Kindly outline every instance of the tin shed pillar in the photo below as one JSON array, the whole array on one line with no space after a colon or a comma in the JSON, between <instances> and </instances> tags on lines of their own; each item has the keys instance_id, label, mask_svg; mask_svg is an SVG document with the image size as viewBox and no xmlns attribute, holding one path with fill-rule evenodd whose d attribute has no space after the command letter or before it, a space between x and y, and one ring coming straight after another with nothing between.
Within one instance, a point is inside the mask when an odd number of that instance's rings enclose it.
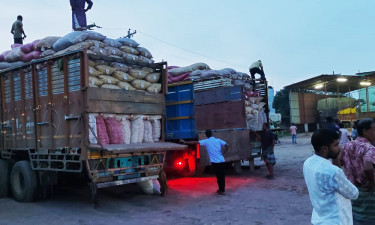
<instances>
[{"instance_id":1,"label":"tin shed pillar","mask_svg":"<svg viewBox=\"0 0 375 225\"><path fill-rule=\"evenodd\" d=\"M304 126L305 132L308 132L308 123L305 123Z\"/></svg>"}]
</instances>

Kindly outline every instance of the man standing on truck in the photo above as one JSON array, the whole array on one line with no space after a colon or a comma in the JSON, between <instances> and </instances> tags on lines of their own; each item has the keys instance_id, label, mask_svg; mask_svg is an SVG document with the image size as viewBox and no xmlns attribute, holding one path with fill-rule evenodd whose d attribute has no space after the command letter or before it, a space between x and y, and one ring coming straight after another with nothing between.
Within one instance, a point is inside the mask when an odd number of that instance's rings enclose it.
<instances>
[{"instance_id":1,"label":"man standing on truck","mask_svg":"<svg viewBox=\"0 0 375 225\"><path fill-rule=\"evenodd\" d=\"M74 31L80 31L85 30L87 29L86 12L92 8L93 4L94 3L90 0L70 0L70 4L72 9L72 26ZM86 9L85 8L85 3L89 4L88 5Z\"/></svg>"},{"instance_id":2,"label":"man standing on truck","mask_svg":"<svg viewBox=\"0 0 375 225\"><path fill-rule=\"evenodd\" d=\"M274 179L273 168L274 164L275 166L276 160L274 154L274 149L275 141L273 132L269 129L269 125L268 123L264 123L262 128L263 132L261 139L262 153L262 157L269 172L269 175L266 175L265 178L270 179Z\"/></svg>"},{"instance_id":3,"label":"man standing on truck","mask_svg":"<svg viewBox=\"0 0 375 225\"><path fill-rule=\"evenodd\" d=\"M14 44L23 44L23 39L26 38L26 35L23 29L23 25L22 20L23 22L23 18L20 14L19 16L18 14L17 19L13 24L11 30L12 35L13 33L14 39ZM23 33L23 37L22 35Z\"/></svg>"},{"instance_id":4,"label":"man standing on truck","mask_svg":"<svg viewBox=\"0 0 375 225\"><path fill-rule=\"evenodd\" d=\"M188 141L180 140L181 143L186 144L199 144L206 147L210 160L213 169L216 175L218 185L219 189L217 190L217 194L222 195L226 194L225 193L225 173L226 165L224 157L222 152L222 148L224 145L224 152L225 154L228 149L229 145L224 141L220 139L218 139L212 136L212 131L210 130L206 130L205 133L207 137L207 139L196 141Z\"/></svg>"},{"instance_id":5,"label":"man standing on truck","mask_svg":"<svg viewBox=\"0 0 375 225\"><path fill-rule=\"evenodd\" d=\"M261 76L260 80L262 81L260 82L264 82L265 80L265 76L263 68L263 64L262 64L261 60L257 60L256 62L252 63L250 67L249 68L250 73L253 81L253 88L255 88L255 74L260 74Z\"/></svg>"}]
</instances>

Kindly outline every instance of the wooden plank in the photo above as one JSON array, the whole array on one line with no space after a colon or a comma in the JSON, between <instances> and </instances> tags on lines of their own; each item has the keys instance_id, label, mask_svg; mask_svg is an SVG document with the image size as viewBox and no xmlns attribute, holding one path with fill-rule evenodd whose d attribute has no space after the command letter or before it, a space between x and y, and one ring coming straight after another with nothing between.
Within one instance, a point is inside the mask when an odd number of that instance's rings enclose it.
<instances>
[{"instance_id":1,"label":"wooden plank","mask_svg":"<svg viewBox=\"0 0 375 225\"><path fill-rule=\"evenodd\" d=\"M149 103L162 104L164 103L164 98L163 94L151 94L146 92L136 91L117 90L113 89L99 88L88 87L87 90L87 94L89 101L92 100L114 101L121 102Z\"/></svg>"},{"instance_id":2,"label":"wooden plank","mask_svg":"<svg viewBox=\"0 0 375 225\"><path fill-rule=\"evenodd\" d=\"M243 128L247 128L246 121L246 117L244 105L244 101L231 101L233 102L228 102L196 106L194 107L195 115L196 127L198 131L209 129L222 129Z\"/></svg>"},{"instance_id":3,"label":"wooden plank","mask_svg":"<svg viewBox=\"0 0 375 225\"><path fill-rule=\"evenodd\" d=\"M92 145L88 146L88 148L97 149L101 149L105 151L109 151L115 153L123 153L152 152L162 152L172 150L184 150L188 147L187 145L177 144L169 142L157 142L153 143L148 143L126 144L112 144L106 145L102 148L98 145Z\"/></svg>"},{"instance_id":4,"label":"wooden plank","mask_svg":"<svg viewBox=\"0 0 375 225\"><path fill-rule=\"evenodd\" d=\"M54 142L53 137L54 133L54 129L52 125L53 124L52 111L53 107L52 105L53 101L52 88L52 75L51 62L49 61L47 61L47 83L48 91L47 89L48 97L48 107L47 105L48 114L49 130L50 140L51 144L50 149L54 149Z\"/></svg>"},{"instance_id":5,"label":"wooden plank","mask_svg":"<svg viewBox=\"0 0 375 225\"><path fill-rule=\"evenodd\" d=\"M154 115L163 115L164 113L164 105L162 104L143 103L137 102L125 102L105 101L95 100L91 100L87 102L88 109L87 107L87 112L96 113L104 113L127 114L133 114Z\"/></svg>"},{"instance_id":6,"label":"wooden plank","mask_svg":"<svg viewBox=\"0 0 375 225\"><path fill-rule=\"evenodd\" d=\"M22 127L22 131L24 144L23 147L26 148L27 148L27 143L26 122L27 124L26 118L26 114L25 97L25 75L24 70L21 70L20 75L21 94L21 111Z\"/></svg>"},{"instance_id":7,"label":"wooden plank","mask_svg":"<svg viewBox=\"0 0 375 225\"><path fill-rule=\"evenodd\" d=\"M10 77L9 75L10 81L10 82L11 102L11 106L8 110L12 111L12 119L11 117L12 123L12 130L11 128L12 134L12 147L15 148L16 148L17 139L16 136L17 136L16 133L17 130L16 121L15 101L14 102L15 96L14 79L14 72Z\"/></svg>"},{"instance_id":8,"label":"wooden plank","mask_svg":"<svg viewBox=\"0 0 375 225\"><path fill-rule=\"evenodd\" d=\"M197 92L194 93L195 103L195 105L199 105L210 104L229 101L241 100L242 96L243 96L242 93L241 86L236 86L232 87L222 87L209 90L205 91Z\"/></svg>"},{"instance_id":9,"label":"wooden plank","mask_svg":"<svg viewBox=\"0 0 375 225\"><path fill-rule=\"evenodd\" d=\"M4 132L4 123L6 120L6 112L5 112L7 105L5 99L5 91L4 76L1 76L0 80L1 82L1 90L0 88L1 94L1 109L2 109L0 113L1 113L1 140L2 146L0 146L4 149L7 147L6 142L6 135Z\"/></svg>"},{"instance_id":10,"label":"wooden plank","mask_svg":"<svg viewBox=\"0 0 375 225\"><path fill-rule=\"evenodd\" d=\"M36 149L39 149L40 147L40 138L39 140L40 134L40 130L42 130L38 127L37 123L40 122L41 117L40 114L40 107L38 81L38 73L36 69L36 65L35 63L32 67L32 73L33 87L34 105L35 109L34 118L34 131L35 145Z\"/></svg>"}]
</instances>

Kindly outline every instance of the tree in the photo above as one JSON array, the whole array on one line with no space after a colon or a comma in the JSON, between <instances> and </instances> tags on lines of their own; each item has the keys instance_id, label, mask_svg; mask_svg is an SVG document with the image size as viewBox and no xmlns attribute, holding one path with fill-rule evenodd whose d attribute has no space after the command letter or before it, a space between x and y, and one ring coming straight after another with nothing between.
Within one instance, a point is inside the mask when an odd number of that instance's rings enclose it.
<instances>
[{"instance_id":1,"label":"tree","mask_svg":"<svg viewBox=\"0 0 375 225\"><path fill-rule=\"evenodd\" d=\"M283 88L283 89L277 92L274 98L273 104L273 108L275 108L276 112L276 113L280 113L282 118L282 123L287 126L289 126L290 122L290 113L289 94L289 90L285 88Z\"/></svg>"}]
</instances>

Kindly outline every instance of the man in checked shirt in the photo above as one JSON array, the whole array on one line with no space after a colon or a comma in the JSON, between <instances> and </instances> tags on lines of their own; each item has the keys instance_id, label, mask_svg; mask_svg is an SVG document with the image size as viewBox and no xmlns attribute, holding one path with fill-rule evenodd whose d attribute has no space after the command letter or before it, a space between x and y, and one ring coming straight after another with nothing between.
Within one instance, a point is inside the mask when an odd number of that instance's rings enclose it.
<instances>
[{"instance_id":1,"label":"man in checked shirt","mask_svg":"<svg viewBox=\"0 0 375 225\"><path fill-rule=\"evenodd\" d=\"M359 190L359 195L358 199L352 201L352 205L354 224L375 224L375 196L373 193L375 186L375 175L374 171L375 159L375 148L373 144L375 141L375 123L373 119L368 118L360 120L357 124L357 130L359 137L355 140L346 144L342 150L342 158L341 162L343 166L345 173L348 178Z\"/></svg>"},{"instance_id":2,"label":"man in checked shirt","mask_svg":"<svg viewBox=\"0 0 375 225\"><path fill-rule=\"evenodd\" d=\"M346 177L343 171L340 167L340 159L339 134L331 129L321 129L314 132L311 139L311 143L316 153L304 162L303 169L304 178L306 183L313 208L311 223L315 225L319 224L321 225L326 224L349 225L353 224L352 207L350 200L358 198L358 190Z\"/></svg>"}]
</instances>

